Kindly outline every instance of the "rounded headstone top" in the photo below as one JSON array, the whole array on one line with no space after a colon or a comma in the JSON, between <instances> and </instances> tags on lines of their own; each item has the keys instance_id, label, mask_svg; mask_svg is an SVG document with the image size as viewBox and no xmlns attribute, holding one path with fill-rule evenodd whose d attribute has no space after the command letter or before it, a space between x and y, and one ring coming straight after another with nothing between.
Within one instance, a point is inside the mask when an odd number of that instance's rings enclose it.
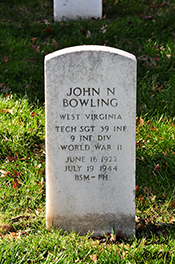
<instances>
[{"instance_id":1,"label":"rounded headstone top","mask_svg":"<svg viewBox=\"0 0 175 264\"><path fill-rule=\"evenodd\" d=\"M106 52L116 54L125 57L129 59L136 60L136 57L132 54L122 50L111 47L98 45L80 45L82 46L77 46L65 48L54 52L49 54L45 56L45 59L48 60L58 56L64 55L69 53L86 52L92 51L101 52Z\"/></svg>"}]
</instances>

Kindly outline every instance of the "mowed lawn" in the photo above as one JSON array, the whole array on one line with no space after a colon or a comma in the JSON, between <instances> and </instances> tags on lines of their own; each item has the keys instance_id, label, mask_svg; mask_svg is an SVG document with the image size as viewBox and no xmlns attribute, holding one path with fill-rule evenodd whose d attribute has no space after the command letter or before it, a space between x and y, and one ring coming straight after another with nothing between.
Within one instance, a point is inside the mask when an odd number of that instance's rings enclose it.
<instances>
[{"instance_id":1,"label":"mowed lawn","mask_svg":"<svg viewBox=\"0 0 175 264\"><path fill-rule=\"evenodd\" d=\"M53 0L1 0L0 6L0 153L0 263L125 263L175 263L175 256L175 130L175 22L174 18L175 6L175 1L165 1L107 0L103 1L103 20L53 22ZM136 158L136 236L132 239L125 236L123 231L93 238L90 233L84 236L59 230L47 230L45 222L45 115L44 94L44 56L59 49L79 45L104 45L124 50L135 55L137 59L137 79Z\"/></svg>"}]
</instances>

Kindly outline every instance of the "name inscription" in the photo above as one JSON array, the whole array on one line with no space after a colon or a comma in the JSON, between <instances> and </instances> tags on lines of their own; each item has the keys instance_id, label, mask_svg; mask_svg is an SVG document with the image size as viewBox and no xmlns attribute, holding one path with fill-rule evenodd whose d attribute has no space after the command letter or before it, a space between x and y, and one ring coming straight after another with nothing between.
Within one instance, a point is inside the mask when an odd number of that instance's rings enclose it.
<instances>
[{"instance_id":1,"label":"name inscription","mask_svg":"<svg viewBox=\"0 0 175 264\"><path fill-rule=\"evenodd\" d=\"M75 108L79 106L84 107L117 107L118 105L118 101L116 97L109 98L105 98L105 99L101 97L101 88L84 88L77 87L73 88L70 88L68 93L66 93L66 96L69 98L63 98L63 107L70 107ZM106 88L106 96L115 96L115 88ZM98 97L96 98L87 98L87 97L94 97ZM86 98L84 98L85 97L86 95Z\"/></svg>"}]
</instances>

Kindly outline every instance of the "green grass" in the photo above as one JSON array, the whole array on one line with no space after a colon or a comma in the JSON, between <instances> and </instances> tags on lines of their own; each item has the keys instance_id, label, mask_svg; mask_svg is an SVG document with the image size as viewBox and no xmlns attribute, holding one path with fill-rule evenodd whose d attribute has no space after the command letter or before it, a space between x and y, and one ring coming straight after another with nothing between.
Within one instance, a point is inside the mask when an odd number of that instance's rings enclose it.
<instances>
[{"instance_id":1,"label":"green grass","mask_svg":"<svg viewBox=\"0 0 175 264\"><path fill-rule=\"evenodd\" d=\"M174 263L175 233L175 102L175 22L174 17L175 1L166 1L106 0L103 6L103 20L57 22L53 22L52 0L2 0L0 4L0 147L0 263L147 263ZM72 232L63 234L61 230L56 231L48 231L45 226L45 127L44 104L44 56L49 53L62 48L84 44L97 45L105 45L125 50L137 56L138 69L137 84L137 117L136 144L137 148L136 159L136 237L131 240L118 234L116 238L112 234L103 238L92 239L90 235L80 236ZM47 30L52 25L52 30Z\"/></svg>"}]
</instances>

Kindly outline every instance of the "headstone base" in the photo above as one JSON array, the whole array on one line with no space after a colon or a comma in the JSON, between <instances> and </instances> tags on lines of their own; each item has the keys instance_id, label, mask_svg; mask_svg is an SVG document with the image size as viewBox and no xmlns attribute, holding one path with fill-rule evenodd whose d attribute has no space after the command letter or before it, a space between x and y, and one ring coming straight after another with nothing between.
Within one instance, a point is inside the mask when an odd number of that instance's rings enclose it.
<instances>
[{"instance_id":1,"label":"headstone base","mask_svg":"<svg viewBox=\"0 0 175 264\"><path fill-rule=\"evenodd\" d=\"M96 214L88 214L81 217L79 216L71 216L71 218L67 218L64 216L61 217L60 215L49 217L47 219L47 227L50 229L54 227L55 228L60 228L60 226L64 233L64 231L73 231L81 235L85 235L89 232L92 233L92 236L104 236L104 234L111 233L113 229L114 230L116 234L120 230L124 235L126 232L127 236L132 237L135 232L135 228L129 228L131 227L135 227L135 217L127 215L124 215L119 218L120 217L113 214L102 214L104 215Z\"/></svg>"},{"instance_id":2,"label":"headstone base","mask_svg":"<svg viewBox=\"0 0 175 264\"><path fill-rule=\"evenodd\" d=\"M85 19L89 20L88 19L96 18L94 19L101 19L102 17L102 0L74 0L70 1L66 0L54 0L54 20L57 21L72 20Z\"/></svg>"}]
</instances>

